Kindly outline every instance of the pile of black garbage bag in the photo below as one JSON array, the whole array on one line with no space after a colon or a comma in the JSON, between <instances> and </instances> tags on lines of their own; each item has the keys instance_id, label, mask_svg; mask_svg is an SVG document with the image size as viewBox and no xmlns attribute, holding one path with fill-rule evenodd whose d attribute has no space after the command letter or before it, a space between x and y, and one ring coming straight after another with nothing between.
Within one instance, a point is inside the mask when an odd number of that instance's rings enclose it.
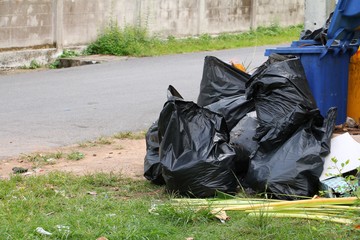
<instances>
[{"instance_id":1,"label":"pile of black garbage bag","mask_svg":"<svg viewBox=\"0 0 360 240\"><path fill-rule=\"evenodd\" d=\"M215 196L218 191L234 195L240 187L282 199L294 199L317 194L319 187L319 178L323 169L323 158L330 152L330 139L335 125L336 109L329 109L326 117L321 116L309 88L300 59L296 57L274 54L250 76L250 75L212 56L205 57L203 74L197 103L184 100L174 87L168 86L168 98L158 119L149 129L146 136L147 151L144 163L144 177L155 184L165 184L167 191L185 196L202 198Z\"/></svg>"}]
</instances>

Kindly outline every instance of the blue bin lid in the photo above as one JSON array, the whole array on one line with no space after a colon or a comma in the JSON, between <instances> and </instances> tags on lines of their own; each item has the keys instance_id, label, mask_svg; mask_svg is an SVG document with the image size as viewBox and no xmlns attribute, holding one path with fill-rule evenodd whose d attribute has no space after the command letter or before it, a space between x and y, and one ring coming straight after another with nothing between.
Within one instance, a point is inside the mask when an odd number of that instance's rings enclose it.
<instances>
[{"instance_id":1,"label":"blue bin lid","mask_svg":"<svg viewBox=\"0 0 360 240\"><path fill-rule=\"evenodd\" d=\"M360 0L339 0L336 6L328 28L327 35L327 43L326 45L329 49L337 39L341 47L344 48L348 47L350 44L359 46L360 28Z\"/></svg>"},{"instance_id":2,"label":"blue bin lid","mask_svg":"<svg viewBox=\"0 0 360 240\"><path fill-rule=\"evenodd\" d=\"M326 48L326 46L318 45L312 45L311 42L308 46L306 41L294 41L291 47L279 47L272 49L267 49L266 48L264 56L269 56L274 53L286 55L291 55L312 54L316 54L320 58L324 57L325 55L330 54L333 56L344 54L350 54L350 56L354 54L358 49L359 48L352 45L348 47L347 47L345 51L343 51L344 49L337 46L336 47Z\"/></svg>"},{"instance_id":3,"label":"blue bin lid","mask_svg":"<svg viewBox=\"0 0 360 240\"><path fill-rule=\"evenodd\" d=\"M272 53L287 54L319 53L321 58L330 53L334 55L347 53L354 54L358 50L360 43L360 0L339 0L336 6L327 31L327 42L325 47L320 42L313 40L301 40L292 42L291 47L285 48L267 49L264 56L268 56Z\"/></svg>"}]
</instances>

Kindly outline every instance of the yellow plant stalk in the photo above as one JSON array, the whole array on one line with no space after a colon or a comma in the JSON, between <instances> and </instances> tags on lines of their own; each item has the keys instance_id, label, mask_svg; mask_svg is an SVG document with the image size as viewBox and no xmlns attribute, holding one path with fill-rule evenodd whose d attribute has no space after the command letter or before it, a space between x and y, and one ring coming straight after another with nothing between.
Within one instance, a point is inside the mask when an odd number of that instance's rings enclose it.
<instances>
[{"instance_id":1,"label":"yellow plant stalk","mask_svg":"<svg viewBox=\"0 0 360 240\"><path fill-rule=\"evenodd\" d=\"M271 217L275 217L294 218L299 218L315 220L323 220L337 223L348 224L353 224L354 222L350 219L334 217L321 215L317 214L318 215L308 214L302 214L298 213L294 214L278 213L277 213L266 212L261 214L266 214L266 216ZM253 213L249 213L249 216L258 216L259 212L251 212Z\"/></svg>"},{"instance_id":2,"label":"yellow plant stalk","mask_svg":"<svg viewBox=\"0 0 360 240\"><path fill-rule=\"evenodd\" d=\"M356 223L354 222L360 218L352 218L355 216L348 213L352 211L360 213L360 207L355 206L359 200L357 197L349 197L345 198L320 198L303 200L289 201L272 200L262 199L248 199L244 198L223 200L211 199L212 200L202 199L176 199L172 200L172 206L184 206L184 204L201 208L207 207L208 208L213 209L213 212L232 211L242 211L249 214L249 216L253 216L257 214L264 214L276 217L290 217L311 219L318 220L323 220L340 223L349 224Z\"/></svg>"}]
</instances>

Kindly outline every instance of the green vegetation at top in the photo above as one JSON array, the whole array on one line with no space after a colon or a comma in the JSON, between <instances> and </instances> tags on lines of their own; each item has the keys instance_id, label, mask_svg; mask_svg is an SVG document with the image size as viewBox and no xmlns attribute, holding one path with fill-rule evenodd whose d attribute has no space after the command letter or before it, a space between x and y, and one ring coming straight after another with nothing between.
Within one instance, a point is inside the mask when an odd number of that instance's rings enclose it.
<instances>
[{"instance_id":1,"label":"green vegetation at top","mask_svg":"<svg viewBox=\"0 0 360 240\"><path fill-rule=\"evenodd\" d=\"M276 25L268 27L259 27L255 30L237 34L224 33L214 37L207 34L204 34L198 37L190 37L183 39L177 39L171 35L165 40L155 36L150 36L146 28L141 27L127 26L120 28L116 22L111 22L98 37L96 41L90 44L85 51L86 54L106 54L122 56L148 56L172 54L201 51L205 51L257 46L290 42L299 38L300 33L303 29L303 25L294 26L283 28Z\"/></svg>"}]
</instances>

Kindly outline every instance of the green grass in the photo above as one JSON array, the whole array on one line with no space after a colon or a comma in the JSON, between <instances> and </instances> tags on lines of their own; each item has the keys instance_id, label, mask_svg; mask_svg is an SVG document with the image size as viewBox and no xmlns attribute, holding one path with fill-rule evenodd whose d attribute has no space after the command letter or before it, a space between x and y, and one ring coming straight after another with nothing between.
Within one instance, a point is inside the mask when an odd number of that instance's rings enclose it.
<instances>
[{"instance_id":1,"label":"green grass","mask_svg":"<svg viewBox=\"0 0 360 240\"><path fill-rule=\"evenodd\" d=\"M23 160L27 160L25 161L31 162L36 166L40 166L44 165L55 164L56 160L60 159L64 157L64 153L58 151L54 153L35 153L22 155L21 158Z\"/></svg>"},{"instance_id":2,"label":"green grass","mask_svg":"<svg viewBox=\"0 0 360 240\"><path fill-rule=\"evenodd\" d=\"M77 161L82 159L86 156L83 153L75 151L72 152L67 155L67 159L69 160L73 160Z\"/></svg>"},{"instance_id":3,"label":"green grass","mask_svg":"<svg viewBox=\"0 0 360 240\"><path fill-rule=\"evenodd\" d=\"M166 204L169 198L162 187L155 186L144 180L132 180L115 173L101 173L79 177L71 174L55 172L48 175L24 177L20 176L14 176L9 180L0 180L0 239L96 239L102 236L108 239L176 239L183 240L190 236L196 239L335 239L358 239L360 232L352 229L348 226L326 222L291 219L273 219L269 221L255 217L249 217L243 213L233 212L227 212L231 219L224 224L210 217L206 211L195 213L185 205L180 211L169 208ZM159 201L164 202L163 208L158 215L149 213L150 204ZM36 227L41 227L52 233L52 236L43 236L36 232ZM69 232L57 230L58 225L68 227Z\"/></svg>"},{"instance_id":4,"label":"green grass","mask_svg":"<svg viewBox=\"0 0 360 240\"><path fill-rule=\"evenodd\" d=\"M118 139L134 139L132 140L144 139L146 134L146 131L142 131L138 132L120 132L113 135L113 138Z\"/></svg>"},{"instance_id":5,"label":"green grass","mask_svg":"<svg viewBox=\"0 0 360 240\"><path fill-rule=\"evenodd\" d=\"M78 144L78 146L82 148L86 148L104 145L110 145L114 144L116 139L122 140L123 139L127 139L136 140L145 139L146 131L132 132L128 131L126 132L119 132L115 134L112 136L102 136L94 140L90 141L85 141Z\"/></svg>"},{"instance_id":6,"label":"green grass","mask_svg":"<svg viewBox=\"0 0 360 240\"><path fill-rule=\"evenodd\" d=\"M123 55L136 56L148 56L172 54L201 51L205 51L226 49L284 43L298 39L303 26L300 25L282 28L276 25L268 27L260 27L252 31L236 34L231 34L225 33L215 37L205 34L198 37L191 37L184 39L180 39L170 36L165 40L152 36L150 36L146 28L130 26L120 28L116 22L111 22L103 31L94 42L89 45L85 52L87 54L107 54L123 56Z\"/></svg>"}]
</instances>

